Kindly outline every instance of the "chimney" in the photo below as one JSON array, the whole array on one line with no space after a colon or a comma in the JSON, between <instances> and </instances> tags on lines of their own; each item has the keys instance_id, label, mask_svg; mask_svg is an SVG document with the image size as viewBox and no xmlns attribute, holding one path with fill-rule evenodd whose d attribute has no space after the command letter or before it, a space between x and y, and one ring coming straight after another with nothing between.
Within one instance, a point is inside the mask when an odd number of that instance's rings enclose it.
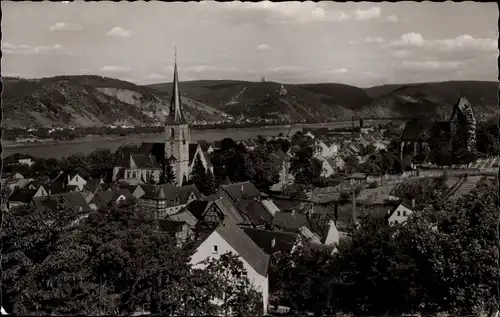
<instances>
[{"instance_id":1,"label":"chimney","mask_svg":"<svg viewBox=\"0 0 500 317\"><path fill-rule=\"evenodd\" d=\"M415 206L415 199L412 199L412 207L414 210Z\"/></svg>"},{"instance_id":2,"label":"chimney","mask_svg":"<svg viewBox=\"0 0 500 317\"><path fill-rule=\"evenodd\" d=\"M275 241L276 243L274 236L273 239L271 241L271 247L274 248L275 246Z\"/></svg>"}]
</instances>

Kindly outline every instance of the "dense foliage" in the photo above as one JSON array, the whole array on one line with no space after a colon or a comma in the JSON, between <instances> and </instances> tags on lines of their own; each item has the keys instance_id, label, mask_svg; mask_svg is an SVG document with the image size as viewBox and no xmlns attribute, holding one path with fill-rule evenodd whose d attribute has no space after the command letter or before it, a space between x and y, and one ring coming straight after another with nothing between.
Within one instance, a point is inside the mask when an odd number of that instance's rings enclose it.
<instances>
[{"instance_id":1,"label":"dense foliage","mask_svg":"<svg viewBox=\"0 0 500 317\"><path fill-rule=\"evenodd\" d=\"M229 309L251 317L262 305L261 295L251 287L239 259L227 255L220 260L209 261L208 270L193 268L189 264L190 249L178 247L174 235L157 230L156 221L133 204L121 205L109 205L101 210L91 212L87 218L80 219L60 201L58 211L25 209L16 210L6 215L0 235L2 258L2 291L4 308L14 314L71 315L131 314L147 305L152 313L164 315L199 315L210 314ZM224 291L228 300L222 308L212 303L220 294L212 290L216 286L228 285ZM219 274L224 267L239 278L235 288ZM252 307L250 313L244 309Z\"/></svg>"},{"instance_id":2,"label":"dense foliage","mask_svg":"<svg viewBox=\"0 0 500 317\"><path fill-rule=\"evenodd\" d=\"M498 265L498 238L497 234L498 212L498 200L496 184L485 179L468 195L456 201L444 204L437 210L430 207L421 212L412 214L404 225L389 227L383 221L365 220L353 234L350 241L342 242L338 247L339 252L332 255L330 250L301 250L280 262L280 283L275 291L297 313L308 311L317 315L341 312L359 315L397 315L421 313L426 315L444 313L461 316L489 313L497 306L497 281L500 276Z\"/></svg>"}]
</instances>

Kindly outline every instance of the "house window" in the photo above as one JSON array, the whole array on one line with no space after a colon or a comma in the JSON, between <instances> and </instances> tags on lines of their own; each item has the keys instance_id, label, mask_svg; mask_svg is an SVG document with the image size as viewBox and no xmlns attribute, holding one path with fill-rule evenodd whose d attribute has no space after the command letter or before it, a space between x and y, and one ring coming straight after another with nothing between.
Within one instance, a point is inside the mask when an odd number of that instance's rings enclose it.
<instances>
[{"instance_id":1,"label":"house window","mask_svg":"<svg viewBox=\"0 0 500 317\"><path fill-rule=\"evenodd\" d=\"M134 170L132 173L132 177L135 178L136 178L136 173Z\"/></svg>"},{"instance_id":2,"label":"house window","mask_svg":"<svg viewBox=\"0 0 500 317\"><path fill-rule=\"evenodd\" d=\"M406 216L406 211L403 211L403 216L407 217Z\"/></svg>"},{"instance_id":3,"label":"house window","mask_svg":"<svg viewBox=\"0 0 500 317\"><path fill-rule=\"evenodd\" d=\"M213 247L213 252L211 253L217 254L218 252L218 247L219 246L215 245Z\"/></svg>"},{"instance_id":4,"label":"house window","mask_svg":"<svg viewBox=\"0 0 500 317\"><path fill-rule=\"evenodd\" d=\"M398 211L397 214L397 216L401 216L401 211Z\"/></svg>"}]
</instances>

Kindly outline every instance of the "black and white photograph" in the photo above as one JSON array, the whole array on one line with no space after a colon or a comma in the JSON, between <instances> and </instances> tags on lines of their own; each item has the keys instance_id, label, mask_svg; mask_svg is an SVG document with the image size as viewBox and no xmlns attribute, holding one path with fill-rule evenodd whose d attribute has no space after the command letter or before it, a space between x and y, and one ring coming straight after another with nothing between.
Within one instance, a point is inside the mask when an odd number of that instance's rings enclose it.
<instances>
[{"instance_id":1,"label":"black and white photograph","mask_svg":"<svg viewBox=\"0 0 500 317\"><path fill-rule=\"evenodd\" d=\"M500 317L499 82L499 5L495 2L310 2L186 1L88 2L76 0L55 2L1 1L2 158L0 184L0 315L43 316L308 316L434 316Z\"/></svg>"}]
</instances>

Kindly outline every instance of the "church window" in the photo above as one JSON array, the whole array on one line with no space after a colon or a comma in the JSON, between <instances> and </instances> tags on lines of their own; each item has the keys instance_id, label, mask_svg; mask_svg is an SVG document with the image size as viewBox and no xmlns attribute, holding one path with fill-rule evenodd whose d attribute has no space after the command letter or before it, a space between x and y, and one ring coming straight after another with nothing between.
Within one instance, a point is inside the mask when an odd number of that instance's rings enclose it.
<instances>
[{"instance_id":1,"label":"church window","mask_svg":"<svg viewBox=\"0 0 500 317\"><path fill-rule=\"evenodd\" d=\"M186 144L185 133L184 129L182 132L182 136L183 144L184 146Z\"/></svg>"},{"instance_id":2,"label":"church window","mask_svg":"<svg viewBox=\"0 0 500 317\"><path fill-rule=\"evenodd\" d=\"M174 128L171 128L170 138L171 136L172 140L175 136L175 132Z\"/></svg>"}]
</instances>

